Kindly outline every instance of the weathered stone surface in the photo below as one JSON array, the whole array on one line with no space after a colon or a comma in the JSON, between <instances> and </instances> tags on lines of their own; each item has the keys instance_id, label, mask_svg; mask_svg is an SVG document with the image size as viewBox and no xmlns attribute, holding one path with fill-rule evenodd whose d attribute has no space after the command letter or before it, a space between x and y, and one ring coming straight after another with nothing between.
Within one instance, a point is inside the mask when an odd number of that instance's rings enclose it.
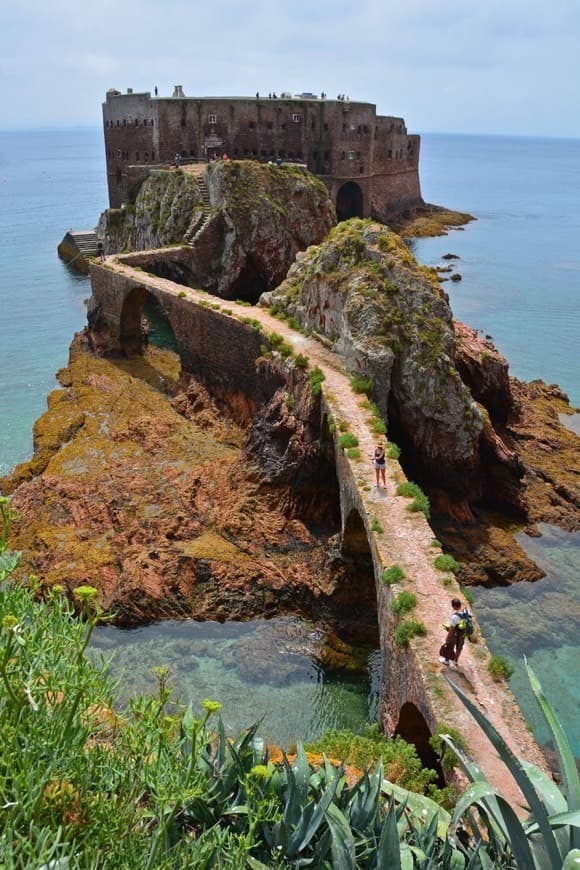
<instances>
[{"instance_id":1,"label":"weathered stone surface","mask_svg":"<svg viewBox=\"0 0 580 870\"><path fill-rule=\"evenodd\" d=\"M13 546L24 551L25 569L36 572L48 586L60 582L68 591L80 583L91 583L99 589L102 606L116 613L119 622L128 623L177 614L206 618L242 618L306 606L320 595L332 594L324 538L317 542L297 516L286 517L274 492L262 494L253 469L240 452L245 432L223 418L200 385L178 383L179 367L175 355L152 349L143 360L115 361L94 358L76 342L66 374L69 386L53 394L48 412L36 423L36 443L44 458L44 473L39 474L35 462L17 469L12 481L4 479L5 492L15 488L12 502L19 515L13 530ZM172 402L166 392L168 386L178 393Z\"/></svg>"},{"instance_id":2,"label":"weathered stone surface","mask_svg":"<svg viewBox=\"0 0 580 870\"><path fill-rule=\"evenodd\" d=\"M493 422L505 423L513 405L508 370L508 362L497 350L490 340L482 336L474 329L458 321L454 321L456 343L454 360L463 382L468 386L474 398L486 408Z\"/></svg>"},{"instance_id":3,"label":"weathered stone surface","mask_svg":"<svg viewBox=\"0 0 580 870\"><path fill-rule=\"evenodd\" d=\"M105 238L106 253L116 253L126 250L145 250L173 244L183 244L189 227L197 224L204 209L200 183L205 184L209 193L210 209L178 273L168 261L161 276L207 290L219 296L255 302L261 292L271 289L283 280L298 251L321 241L335 222L335 214L325 186L306 170L289 166L263 165L250 161L212 163L201 175L185 171L156 170L142 184L134 205L127 209L106 211L101 218L98 233Z\"/></svg>"},{"instance_id":4,"label":"weathered stone surface","mask_svg":"<svg viewBox=\"0 0 580 870\"><path fill-rule=\"evenodd\" d=\"M433 271L419 267L399 237L381 225L350 220L339 225L323 244L299 255L286 280L276 291L263 297L260 303L277 305L307 328L321 333L332 341L334 350L343 356L347 369L373 379L372 395L388 421L390 434L411 447L416 465L435 486L438 482L463 495L469 487L479 462L479 440L483 427L483 419L469 391L462 382L454 364L455 342L450 309Z\"/></svg>"}]
</instances>

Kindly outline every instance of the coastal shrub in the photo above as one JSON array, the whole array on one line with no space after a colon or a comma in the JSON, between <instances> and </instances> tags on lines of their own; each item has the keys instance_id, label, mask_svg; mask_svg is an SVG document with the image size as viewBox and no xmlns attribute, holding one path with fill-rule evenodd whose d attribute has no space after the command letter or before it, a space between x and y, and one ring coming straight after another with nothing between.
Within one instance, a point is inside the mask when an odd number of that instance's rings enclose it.
<instances>
[{"instance_id":1,"label":"coastal shrub","mask_svg":"<svg viewBox=\"0 0 580 870\"><path fill-rule=\"evenodd\" d=\"M492 655L488 663L487 668L488 672L494 681L499 682L504 681L508 681L513 674L514 670L505 657Z\"/></svg>"},{"instance_id":2,"label":"coastal shrub","mask_svg":"<svg viewBox=\"0 0 580 870\"><path fill-rule=\"evenodd\" d=\"M388 448L387 453L387 458L394 460L398 460L401 454L401 450L399 446L395 443L391 442Z\"/></svg>"},{"instance_id":3,"label":"coastal shrub","mask_svg":"<svg viewBox=\"0 0 580 870\"><path fill-rule=\"evenodd\" d=\"M453 770L457 763L455 753L443 738L443 735L448 736L453 742L455 746L463 752L469 752L469 747L467 741L458 729L445 723L439 723L436 728L435 732L428 741L439 757L442 768L447 771Z\"/></svg>"},{"instance_id":4,"label":"coastal shrub","mask_svg":"<svg viewBox=\"0 0 580 870\"><path fill-rule=\"evenodd\" d=\"M299 353L294 356L294 363L296 367L306 370L309 368L309 361L307 357L301 353Z\"/></svg>"},{"instance_id":5,"label":"coastal shrub","mask_svg":"<svg viewBox=\"0 0 580 870\"><path fill-rule=\"evenodd\" d=\"M180 298L185 298L186 296L186 292L182 290L183 291L179 291L177 295L179 299Z\"/></svg>"},{"instance_id":6,"label":"coastal shrub","mask_svg":"<svg viewBox=\"0 0 580 870\"><path fill-rule=\"evenodd\" d=\"M239 299L235 299L234 302L238 305L244 307L252 307L252 304L248 301Z\"/></svg>"},{"instance_id":7,"label":"coastal shrub","mask_svg":"<svg viewBox=\"0 0 580 870\"><path fill-rule=\"evenodd\" d=\"M469 605L472 606L474 602L474 597L472 591L468 587L462 586L461 589L461 593L464 598Z\"/></svg>"},{"instance_id":8,"label":"coastal shrub","mask_svg":"<svg viewBox=\"0 0 580 870\"><path fill-rule=\"evenodd\" d=\"M398 564L393 564L390 568L383 570L381 577L382 583L389 586L400 583L407 578L404 571Z\"/></svg>"},{"instance_id":9,"label":"coastal shrub","mask_svg":"<svg viewBox=\"0 0 580 870\"><path fill-rule=\"evenodd\" d=\"M382 419L374 419L372 426L373 431L378 434L385 435L387 430L386 425Z\"/></svg>"},{"instance_id":10,"label":"coastal shrub","mask_svg":"<svg viewBox=\"0 0 580 870\"><path fill-rule=\"evenodd\" d=\"M412 499L411 503L406 508L411 512L423 512L428 519L430 516L430 506L428 498L419 486L412 482L406 482L398 485L396 492L397 495L407 497Z\"/></svg>"},{"instance_id":11,"label":"coastal shrub","mask_svg":"<svg viewBox=\"0 0 580 870\"><path fill-rule=\"evenodd\" d=\"M334 434L334 433L336 429L336 422L334 417L333 414L329 413L327 417L327 421L328 431L330 435Z\"/></svg>"},{"instance_id":12,"label":"coastal shrub","mask_svg":"<svg viewBox=\"0 0 580 870\"><path fill-rule=\"evenodd\" d=\"M322 389L322 384L325 380L325 376L321 369L316 365L310 372L309 377L309 381L311 389L312 395L316 397L317 396L321 395Z\"/></svg>"},{"instance_id":13,"label":"coastal shrub","mask_svg":"<svg viewBox=\"0 0 580 870\"><path fill-rule=\"evenodd\" d=\"M416 636L425 636L427 633L427 629L423 622L415 619L409 619L401 622L395 631L394 636L395 644L400 647L406 647L411 639Z\"/></svg>"},{"instance_id":14,"label":"coastal shrub","mask_svg":"<svg viewBox=\"0 0 580 870\"><path fill-rule=\"evenodd\" d=\"M441 548L442 546L441 542L438 539L434 538L431 541L431 546L435 548Z\"/></svg>"},{"instance_id":15,"label":"coastal shrub","mask_svg":"<svg viewBox=\"0 0 580 870\"><path fill-rule=\"evenodd\" d=\"M350 425L348 421L346 420L341 420L339 424L339 431L342 432L348 432Z\"/></svg>"},{"instance_id":16,"label":"coastal shrub","mask_svg":"<svg viewBox=\"0 0 580 870\"><path fill-rule=\"evenodd\" d=\"M341 759L343 763L362 769L369 769L382 762L386 778L393 783L418 793L429 794L436 800L434 793L437 776L435 771L422 767L414 746L406 742L401 737L387 738L375 724L367 726L363 733L358 734L349 729L327 731L318 739L305 747L309 752L323 754L330 758Z\"/></svg>"},{"instance_id":17,"label":"coastal shrub","mask_svg":"<svg viewBox=\"0 0 580 870\"><path fill-rule=\"evenodd\" d=\"M358 438L352 433L347 432L340 435L338 441L340 448L344 449L357 447L359 443Z\"/></svg>"},{"instance_id":18,"label":"coastal shrub","mask_svg":"<svg viewBox=\"0 0 580 870\"><path fill-rule=\"evenodd\" d=\"M416 607L417 603L417 598L415 594L402 590L391 603L391 610L394 615L399 616L406 614Z\"/></svg>"},{"instance_id":19,"label":"coastal shrub","mask_svg":"<svg viewBox=\"0 0 580 870\"><path fill-rule=\"evenodd\" d=\"M450 572L456 574L460 571L460 566L453 556L446 554L439 554L434 561L435 568L443 572Z\"/></svg>"},{"instance_id":20,"label":"coastal shrub","mask_svg":"<svg viewBox=\"0 0 580 870\"><path fill-rule=\"evenodd\" d=\"M372 377L366 377L359 373L354 373L350 378L351 387L355 393L369 396L372 392L374 384Z\"/></svg>"},{"instance_id":21,"label":"coastal shrub","mask_svg":"<svg viewBox=\"0 0 580 870\"><path fill-rule=\"evenodd\" d=\"M349 448L346 450L346 454L349 459L351 459L355 460L360 459L361 455L361 454L360 450L356 447L354 448Z\"/></svg>"},{"instance_id":22,"label":"coastal shrub","mask_svg":"<svg viewBox=\"0 0 580 870\"><path fill-rule=\"evenodd\" d=\"M374 533L381 534L385 531L384 530L378 518L374 517L371 524L371 529Z\"/></svg>"}]
</instances>

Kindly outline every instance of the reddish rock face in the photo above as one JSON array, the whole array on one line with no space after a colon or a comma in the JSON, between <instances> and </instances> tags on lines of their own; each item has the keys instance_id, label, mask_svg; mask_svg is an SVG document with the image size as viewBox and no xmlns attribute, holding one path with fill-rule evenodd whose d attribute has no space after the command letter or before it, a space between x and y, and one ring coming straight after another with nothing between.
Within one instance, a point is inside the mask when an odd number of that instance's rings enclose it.
<instances>
[{"instance_id":1,"label":"reddish rock face","mask_svg":"<svg viewBox=\"0 0 580 870\"><path fill-rule=\"evenodd\" d=\"M456 341L454 359L459 374L475 399L485 407L493 423L505 423L513 407L507 360L499 353L491 341L483 337L474 329L458 321L453 321Z\"/></svg>"}]
</instances>

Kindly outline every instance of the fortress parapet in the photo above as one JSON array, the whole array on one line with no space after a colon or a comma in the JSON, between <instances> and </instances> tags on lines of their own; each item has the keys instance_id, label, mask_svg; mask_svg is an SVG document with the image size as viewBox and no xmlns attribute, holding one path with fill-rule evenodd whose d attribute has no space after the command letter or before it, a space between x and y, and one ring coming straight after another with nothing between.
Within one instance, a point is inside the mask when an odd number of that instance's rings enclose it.
<instances>
[{"instance_id":1,"label":"fortress parapet","mask_svg":"<svg viewBox=\"0 0 580 870\"><path fill-rule=\"evenodd\" d=\"M171 163L178 152L183 160L206 161L226 154L233 159L251 159L263 162L280 160L303 163L325 182L336 208L339 219L371 216L383 221L405 209L422 203L418 169L420 136L408 134L403 118L376 115L375 104L341 99L318 98L310 94L275 97L185 97L181 86L176 86L173 97L151 97L150 92L138 93L108 90L103 108L103 117L110 207L116 208L132 196L134 185L140 183L151 165Z\"/></svg>"}]
</instances>

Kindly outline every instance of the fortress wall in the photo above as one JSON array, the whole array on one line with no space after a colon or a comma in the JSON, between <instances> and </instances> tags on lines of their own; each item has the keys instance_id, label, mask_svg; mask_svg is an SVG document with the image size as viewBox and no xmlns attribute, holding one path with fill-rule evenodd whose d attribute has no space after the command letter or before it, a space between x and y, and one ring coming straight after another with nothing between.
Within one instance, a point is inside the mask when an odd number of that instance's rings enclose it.
<instances>
[{"instance_id":1,"label":"fortress wall","mask_svg":"<svg viewBox=\"0 0 580 870\"><path fill-rule=\"evenodd\" d=\"M284 99L222 97L190 98L151 98L150 94L121 94L108 92L103 112L110 206L117 207L134 195L143 176L135 173L134 166L147 166L159 162L170 163L178 152L186 159L205 160L210 153L226 153L233 159L249 158L264 161L277 159L304 162L310 170L324 179L336 205L336 194L342 183L352 180L362 188L364 199L363 216L373 215L384 221L396 211L421 202L418 172L419 136L408 136L403 118L377 116L374 104L350 101L290 98Z\"/></svg>"}]
</instances>

